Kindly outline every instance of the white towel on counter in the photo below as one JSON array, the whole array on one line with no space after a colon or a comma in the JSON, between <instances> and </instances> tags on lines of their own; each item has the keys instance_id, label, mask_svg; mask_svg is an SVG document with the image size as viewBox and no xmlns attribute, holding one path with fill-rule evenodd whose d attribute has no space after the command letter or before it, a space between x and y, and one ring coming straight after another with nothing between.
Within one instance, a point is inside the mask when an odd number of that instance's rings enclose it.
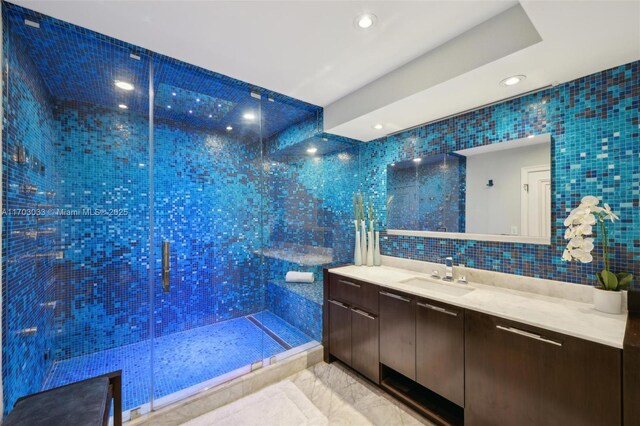
<instances>
[{"instance_id":1,"label":"white towel on counter","mask_svg":"<svg viewBox=\"0 0 640 426\"><path fill-rule=\"evenodd\" d=\"M315 282L314 281L314 274L311 272L288 271L285 278L286 282L311 283Z\"/></svg>"}]
</instances>

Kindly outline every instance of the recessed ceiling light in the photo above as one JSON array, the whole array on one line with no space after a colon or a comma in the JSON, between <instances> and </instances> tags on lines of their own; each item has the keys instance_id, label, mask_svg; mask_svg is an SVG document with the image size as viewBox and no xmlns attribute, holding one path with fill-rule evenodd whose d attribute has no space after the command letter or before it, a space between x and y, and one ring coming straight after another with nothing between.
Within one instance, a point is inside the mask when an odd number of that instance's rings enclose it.
<instances>
[{"instance_id":1,"label":"recessed ceiling light","mask_svg":"<svg viewBox=\"0 0 640 426\"><path fill-rule=\"evenodd\" d=\"M373 127L374 129L379 130L383 129L383 125L379 123L377 125L376 123Z\"/></svg>"},{"instance_id":2,"label":"recessed ceiling light","mask_svg":"<svg viewBox=\"0 0 640 426\"><path fill-rule=\"evenodd\" d=\"M176 96L177 95L176 92L172 92L172 96Z\"/></svg>"},{"instance_id":3,"label":"recessed ceiling light","mask_svg":"<svg viewBox=\"0 0 640 426\"><path fill-rule=\"evenodd\" d=\"M212 114L208 114L210 115L207 117L212 118Z\"/></svg>"},{"instance_id":4,"label":"recessed ceiling light","mask_svg":"<svg viewBox=\"0 0 640 426\"><path fill-rule=\"evenodd\" d=\"M167 109L171 109L171 105L167 105Z\"/></svg>"},{"instance_id":5,"label":"recessed ceiling light","mask_svg":"<svg viewBox=\"0 0 640 426\"><path fill-rule=\"evenodd\" d=\"M216 106L220 107L223 105L219 104Z\"/></svg>"},{"instance_id":6,"label":"recessed ceiling light","mask_svg":"<svg viewBox=\"0 0 640 426\"><path fill-rule=\"evenodd\" d=\"M226 130L229 131L233 130L233 127L232 126L228 126L227 125Z\"/></svg>"},{"instance_id":7,"label":"recessed ceiling light","mask_svg":"<svg viewBox=\"0 0 640 426\"><path fill-rule=\"evenodd\" d=\"M118 107L122 109L128 109L128 106L125 104L119 104Z\"/></svg>"},{"instance_id":8,"label":"recessed ceiling light","mask_svg":"<svg viewBox=\"0 0 640 426\"><path fill-rule=\"evenodd\" d=\"M391 167L395 167L397 165L395 163L391 163L390 165Z\"/></svg>"},{"instance_id":9,"label":"recessed ceiling light","mask_svg":"<svg viewBox=\"0 0 640 426\"><path fill-rule=\"evenodd\" d=\"M317 152L317 148L313 147L311 147L307 149L307 153L314 154Z\"/></svg>"},{"instance_id":10,"label":"recessed ceiling light","mask_svg":"<svg viewBox=\"0 0 640 426\"><path fill-rule=\"evenodd\" d=\"M521 82L526 79L526 75L516 75L503 79L500 83L500 85L507 86L512 86L517 84Z\"/></svg>"},{"instance_id":11,"label":"recessed ceiling light","mask_svg":"<svg viewBox=\"0 0 640 426\"><path fill-rule=\"evenodd\" d=\"M359 15L354 21L356 28L361 29L366 29L370 28L375 24L376 20L376 16L374 14L368 13L364 13L366 14Z\"/></svg>"},{"instance_id":12,"label":"recessed ceiling light","mask_svg":"<svg viewBox=\"0 0 640 426\"><path fill-rule=\"evenodd\" d=\"M191 113L194 111L190 110L188 112L189 114L193 114Z\"/></svg>"},{"instance_id":13,"label":"recessed ceiling light","mask_svg":"<svg viewBox=\"0 0 640 426\"><path fill-rule=\"evenodd\" d=\"M130 83L123 81L116 80L115 83L116 86L121 89L128 91L134 90L134 86Z\"/></svg>"},{"instance_id":14,"label":"recessed ceiling light","mask_svg":"<svg viewBox=\"0 0 640 426\"><path fill-rule=\"evenodd\" d=\"M196 102L200 102L200 98L196 98Z\"/></svg>"},{"instance_id":15,"label":"recessed ceiling light","mask_svg":"<svg viewBox=\"0 0 640 426\"><path fill-rule=\"evenodd\" d=\"M247 120L254 120L256 118L254 113L250 112L248 112L243 114L243 118Z\"/></svg>"},{"instance_id":16,"label":"recessed ceiling light","mask_svg":"<svg viewBox=\"0 0 640 426\"><path fill-rule=\"evenodd\" d=\"M421 162L421 158L414 158L413 161L417 163L420 162Z\"/></svg>"}]
</instances>

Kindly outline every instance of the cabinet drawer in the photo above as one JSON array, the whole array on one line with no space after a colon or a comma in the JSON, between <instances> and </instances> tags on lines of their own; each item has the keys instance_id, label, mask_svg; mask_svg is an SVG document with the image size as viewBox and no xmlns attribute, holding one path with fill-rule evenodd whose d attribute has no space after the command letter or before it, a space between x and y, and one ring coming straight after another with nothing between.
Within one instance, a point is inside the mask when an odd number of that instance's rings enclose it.
<instances>
[{"instance_id":1,"label":"cabinet drawer","mask_svg":"<svg viewBox=\"0 0 640 426\"><path fill-rule=\"evenodd\" d=\"M370 284L357 280L330 273L329 294L329 298L354 306L358 307L372 314L378 314L378 286Z\"/></svg>"}]
</instances>

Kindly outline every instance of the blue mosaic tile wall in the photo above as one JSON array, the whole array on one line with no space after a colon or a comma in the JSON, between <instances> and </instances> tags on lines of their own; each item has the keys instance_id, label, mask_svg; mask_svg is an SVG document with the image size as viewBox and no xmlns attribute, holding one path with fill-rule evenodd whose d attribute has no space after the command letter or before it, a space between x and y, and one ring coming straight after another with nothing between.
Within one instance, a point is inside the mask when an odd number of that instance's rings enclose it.
<instances>
[{"instance_id":1,"label":"blue mosaic tile wall","mask_svg":"<svg viewBox=\"0 0 640 426\"><path fill-rule=\"evenodd\" d=\"M593 273L602 267L601 253L595 252L596 261L591 264L567 263L560 261L565 246L563 220L584 195L595 195L609 203L622 220L611 227L613 270L628 271L640 277L640 153L640 62L634 62L563 84L550 89L364 144L361 148L363 190L373 194L380 209L385 207L387 165L394 162L525 137L531 134L551 133L552 139L552 237L550 246L539 245L487 242L387 235L382 242L382 252L387 255L441 263L444 256L453 256L456 262L472 267L522 275L594 285Z\"/></svg>"},{"instance_id":2,"label":"blue mosaic tile wall","mask_svg":"<svg viewBox=\"0 0 640 426\"><path fill-rule=\"evenodd\" d=\"M318 342L322 341L322 317L323 285L321 281L310 284L308 283L288 283L283 280L270 280L267 285L266 292L266 305L267 309L285 320Z\"/></svg>"},{"instance_id":3,"label":"blue mosaic tile wall","mask_svg":"<svg viewBox=\"0 0 640 426\"><path fill-rule=\"evenodd\" d=\"M58 231L57 226L39 213L43 210L56 205L56 170L53 164L56 129L53 113L53 102L42 79L38 76L25 48L18 38L10 35L5 31L3 35L3 56L10 59L3 69L3 96L4 122L2 139L3 143L3 208L2 285L3 315L2 322L4 406L7 411L18 396L37 391L51 365L54 333L53 312L55 271L53 255L56 249L55 242ZM7 68L12 75L8 80ZM2 24L7 28L7 19Z\"/></svg>"}]
</instances>

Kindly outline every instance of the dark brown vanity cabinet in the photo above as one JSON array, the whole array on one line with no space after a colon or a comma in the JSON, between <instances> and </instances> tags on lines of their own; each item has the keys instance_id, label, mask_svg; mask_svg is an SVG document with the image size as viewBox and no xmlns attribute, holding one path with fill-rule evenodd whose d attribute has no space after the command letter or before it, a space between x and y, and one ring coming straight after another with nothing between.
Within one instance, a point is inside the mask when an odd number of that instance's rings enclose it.
<instances>
[{"instance_id":1,"label":"dark brown vanity cabinet","mask_svg":"<svg viewBox=\"0 0 640 426\"><path fill-rule=\"evenodd\" d=\"M462 407L464 406L464 329L465 313L464 309L428 300L418 299L416 303L416 381L420 384Z\"/></svg>"},{"instance_id":2,"label":"dark brown vanity cabinet","mask_svg":"<svg viewBox=\"0 0 640 426\"><path fill-rule=\"evenodd\" d=\"M413 380L416 380L416 326L415 299L405 294L383 289L379 293L380 345L380 362L390 368Z\"/></svg>"},{"instance_id":3,"label":"dark brown vanity cabinet","mask_svg":"<svg viewBox=\"0 0 640 426\"><path fill-rule=\"evenodd\" d=\"M352 361L352 342L351 319L351 309L346 305L337 301L329 300L329 341L331 354L346 364L351 365Z\"/></svg>"},{"instance_id":4,"label":"dark brown vanity cabinet","mask_svg":"<svg viewBox=\"0 0 640 426\"><path fill-rule=\"evenodd\" d=\"M465 425L621 425L621 350L614 348L471 311L466 311L465 355Z\"/></svg>"},{"instance_id":5,"label":"dark brown vanity cabinet","mask_svg":"<svg viewBox=\"0 0 640 426\"><path fill-rule=\"evenodd\" d=\"M379 322L377 317L362 310L355 308L351 308L352 334L352 362L351 366L357 371L374 382L379 384L379 328L378 330Z\"/></svg>"},{"instance_id":6,"label":"dark brown vanity cabinet","mask_svg":"<svg viewBox=\"0 0 640 426\"><path fill-rule=\"evenodd\" d=\"M379 323L377 315L378 311L378 291L377 286L330 274L328 309L329 315L329 351L331 355L340 360L374 382L379 384Z\"/></svg>"}]
</instances>

